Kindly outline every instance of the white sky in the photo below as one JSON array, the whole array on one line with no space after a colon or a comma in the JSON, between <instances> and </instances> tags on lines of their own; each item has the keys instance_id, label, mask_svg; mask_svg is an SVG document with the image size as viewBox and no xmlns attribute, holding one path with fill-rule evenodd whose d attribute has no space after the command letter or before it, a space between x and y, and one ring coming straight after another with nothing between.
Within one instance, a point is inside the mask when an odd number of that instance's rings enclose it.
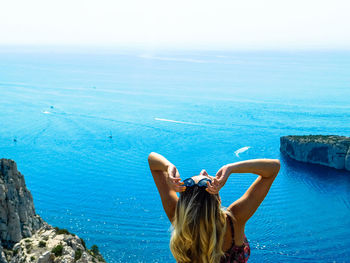
<instances>
[{"instance_id":1,"label":"white sky","mask_svg":"<svg viewBox=\"0 0 350 263\"><path fill-rule=\"evenodd\" d=\"M205 48L260 48L333 48L350 49L350 0L218 0L214 1L198 0L122 0L0 0L0 45L47 45L126 46L146 47Z\"/></svg>"}]
</instances>

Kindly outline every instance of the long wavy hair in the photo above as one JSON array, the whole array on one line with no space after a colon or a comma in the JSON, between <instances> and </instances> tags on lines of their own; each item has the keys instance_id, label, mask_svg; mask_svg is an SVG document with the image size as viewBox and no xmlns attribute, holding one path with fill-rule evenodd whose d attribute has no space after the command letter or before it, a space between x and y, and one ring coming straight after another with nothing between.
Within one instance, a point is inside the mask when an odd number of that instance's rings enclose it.
<instances>
[{"instance_id":1,"label":"long wavy hair","mask_svg":"<svg viewBox=\"0 0 350 263\"><path fill-rule=\"evenodd\" d=\"M182 263L217 263L224 254L222 248L224 236L227 227L225 213L228 213L221 206L221 201L218 194L213 195L204 190L206 189L195 185L187 188L184 192L180 193L180 197L177 204L174 219L172 223L173 229L170 241L170 248L173 255L177 262Z\"/></svg>"}]
</instances>

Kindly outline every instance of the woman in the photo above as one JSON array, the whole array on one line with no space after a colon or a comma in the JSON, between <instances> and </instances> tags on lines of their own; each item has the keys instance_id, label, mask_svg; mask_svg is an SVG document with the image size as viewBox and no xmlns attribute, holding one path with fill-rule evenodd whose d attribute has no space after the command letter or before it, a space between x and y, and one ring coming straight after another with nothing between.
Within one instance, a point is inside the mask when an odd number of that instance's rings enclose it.
<instances>
[{"instance_id":1,"label":"woman","mask_svg":"<svg viewBox=\"0 0 350 263\"><path fill-rule=\"evenodd\" d=\"M170 243L170 249L177 262L182 263L188 262L201 263L247 262L250 254L250 249L248 241L245 235L245 224L255 212L267 194L280 169L280 162L276 159L256 159L227 164L220 168L215 177L209 176L204 169L200 174L182 181L177 168L162 155L152 152L148 157L149 166L162 201L163 207L173 227ZM242 197L235 201L225 211L221 206L221 200L219 194L220 189L224 186L229 177L233 173L251 173L259 175ZM179 198L176 192L181 193Z\"/></svg>"}]
</instances>

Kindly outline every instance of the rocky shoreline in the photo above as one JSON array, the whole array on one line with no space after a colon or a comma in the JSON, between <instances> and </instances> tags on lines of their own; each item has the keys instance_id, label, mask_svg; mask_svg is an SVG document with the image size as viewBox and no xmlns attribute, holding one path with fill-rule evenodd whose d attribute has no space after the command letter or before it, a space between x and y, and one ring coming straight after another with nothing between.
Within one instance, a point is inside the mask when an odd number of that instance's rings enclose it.
<instances>
[{"instance_id":1,"label":"rocky shoreline","mask_svg":"<svg viewBox=\"0 0 350 263\"><path fill-rule=\"evenodd\" d=\"M86 248L84 240L64 229L60 229L52 226L45 222L40 216L36 214L31 193L26 187L23 175L17 169L17 165L13 160L5 159L0 159L0 263L30 263L34 262L41 263L92 263L105 262L96 245L93 245L90 250Z\"/></svg>"},{"instance_id":2,"label":"rocky shoreline","mask_svg":"<svg viewBox=\"0 0 350 263\"><path fill-rule=\"evenodd\" d=\"M280 138L280 151L284 154L295 160L303 162L323 165L339 169L344 169L350 171L350 137L331 135L303 135L301 136L293 135L285 136Z\"/></svg>"}]
</instances>

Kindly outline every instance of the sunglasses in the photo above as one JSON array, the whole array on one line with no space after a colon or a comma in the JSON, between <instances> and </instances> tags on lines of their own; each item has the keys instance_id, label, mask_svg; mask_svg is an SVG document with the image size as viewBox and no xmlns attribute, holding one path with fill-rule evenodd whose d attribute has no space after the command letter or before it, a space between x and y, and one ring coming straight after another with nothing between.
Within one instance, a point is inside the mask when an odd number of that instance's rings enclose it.
<instances>
[{"instance_id":1,"label":"sunglasses","mask_svg":"<svg viewBox=\"0 0 350 263\"><path fill-rule=\"evenodd\" d=\"M200 187L207 187L207 182L211 183L211 180L207 178L204 178L199 181L197 182L199 183L195 183L195 181L191 178L190 178L183 180L183 182L184 184L182 186L190 187L196 185L198 185Z\"/></svg>"}]
</instances>

